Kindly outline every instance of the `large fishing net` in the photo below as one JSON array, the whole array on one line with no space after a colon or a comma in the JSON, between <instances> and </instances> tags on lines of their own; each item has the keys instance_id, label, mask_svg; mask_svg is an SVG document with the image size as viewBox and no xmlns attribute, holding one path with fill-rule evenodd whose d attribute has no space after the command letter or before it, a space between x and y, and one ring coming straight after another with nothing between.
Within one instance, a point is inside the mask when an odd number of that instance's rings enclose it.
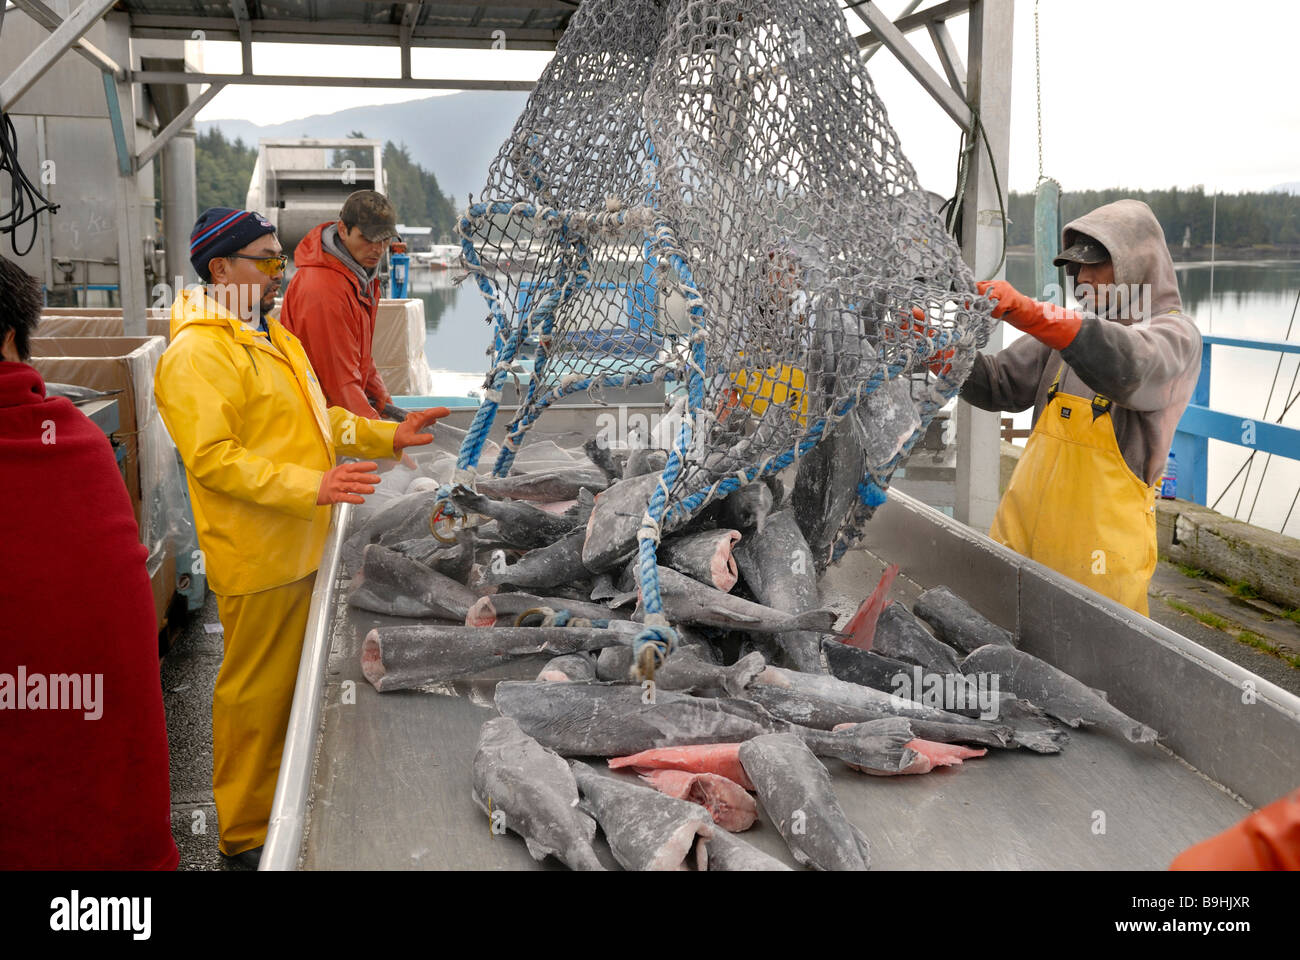
<instances>
[{"instance_id":1,"label":"large fishing net","mask_svg":"<svg viewBox=\"0 0 1300 960\"><path fill-rule=\"evenodd\" d=\"M835 558L855 542L884 495L892 472L963 382L990 329L989 306L903 154L836 0L583 0L490 172L483 192L459 221L465 265L488 303L494 348L483 401L458 458L458 480L471 477L508 383L528 377L493 471L504 476L530 429L557 400L586 391L597 401L617 402L617 391L663 383L671 454L641 529L640 574L648 626L661 622L654 556L662 527L751 481L808 457L822 438L851 431L857 465L848 497L833 501L826 523Z\"/></svg>"}]
</instances>

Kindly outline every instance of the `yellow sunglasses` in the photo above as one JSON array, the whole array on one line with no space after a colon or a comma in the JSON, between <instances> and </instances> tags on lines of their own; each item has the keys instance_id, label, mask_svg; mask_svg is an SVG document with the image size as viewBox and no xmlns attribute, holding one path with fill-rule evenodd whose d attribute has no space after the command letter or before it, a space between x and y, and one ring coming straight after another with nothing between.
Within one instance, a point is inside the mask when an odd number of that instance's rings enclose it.
<instances>
[{"instance_id":1,"label":"yellow sunglasses","mask_svg":"<svg viewBox=\"0 0 1300 960\"><path fill-rule=\"evenodd\" d=\"M236 253L227 255L232 258L246 259L252 261L258 270L268 276L274 277L278 274L283 273L287 264L287 256L282 254L268 257L258 257Z\"/></svg>"}]
</instances>

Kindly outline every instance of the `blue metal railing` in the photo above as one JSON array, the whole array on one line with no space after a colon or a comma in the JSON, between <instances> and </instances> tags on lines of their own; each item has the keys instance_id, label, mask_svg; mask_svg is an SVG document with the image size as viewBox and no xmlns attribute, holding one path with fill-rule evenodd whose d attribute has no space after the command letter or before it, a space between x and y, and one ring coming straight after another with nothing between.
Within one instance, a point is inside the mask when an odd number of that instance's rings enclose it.
<instances>
[{"instance_id":1,"label":"blue metal railing","mask_svg":"<svg viewBox=\"0 0 1300 960\"><path fill-rule=\"evenodd\" d=\"M1254 418L1229 413L1209 407L1213 347L1234 347L1300 355L1300 343L1237 337L1204 335L1200 374L1191 400L1179 423L1174 437L1173 448L1177 466L1178 497L1207 505L1208 441L1214 439L1274 455L1300 460L1300 429Z\"/></svg>"}]
</instances>

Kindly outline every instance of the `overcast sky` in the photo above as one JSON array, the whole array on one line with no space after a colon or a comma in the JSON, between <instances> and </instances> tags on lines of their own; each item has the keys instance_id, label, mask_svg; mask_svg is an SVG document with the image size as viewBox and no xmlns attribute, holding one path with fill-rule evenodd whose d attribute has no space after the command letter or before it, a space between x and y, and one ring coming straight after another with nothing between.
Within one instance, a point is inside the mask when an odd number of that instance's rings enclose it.
<instances>
[{"instance_id":1,"label":"overcast sky","mask_svg":"<svg viewBox=\"0 0 1300 960\"><path fill-rule=\"evenodd\" d=\"M1116 186L1159 188L1200 184L1226 192L1266 188L1300 179L1300 3L1285 0L1103 0L1042 0L1040 7L1044 173L1059 180L1066 190ZM952 193L958 136L955 126L886 50L871 59L869 69L905 151L926 187L946 195ZM240 117L265 125L361 105L421 99L430 91L228 86L199 114L200 120ZM1033 0L1015 0L1014 21L1010 168L1005 177L1014 189L1031 190L1037 178ZM398 76L396 50L292 44L257 44L254 60L259 73ZM550 55L537 51L415 50L412 55L414 76L535 80ZM209 72L238 71L238 44L206 42L203 57ZM908 38L938 70L939 66L926 32L918 30ZM967 17L948 22L965 59ZM881 0L880 7L895 16L906 0ZM856 35L866 29L852 14L849 25Z\"/></svg>"}]
</instances>

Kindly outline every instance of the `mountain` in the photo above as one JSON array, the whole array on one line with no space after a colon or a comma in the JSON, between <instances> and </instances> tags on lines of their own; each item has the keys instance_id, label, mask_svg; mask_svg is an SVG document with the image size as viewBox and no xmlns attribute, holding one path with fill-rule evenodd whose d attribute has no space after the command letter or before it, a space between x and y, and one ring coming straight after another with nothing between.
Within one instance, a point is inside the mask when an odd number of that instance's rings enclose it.
<instances>
[{"instance_id":1,"label":"mountain","mask_svg":"<svg viewBox=\"0 0 1300 960\"><path fill-rule=\"evenodd\" d=\"M456 209L462 207L471 191L477 197L486 180L488 166L511 131L529 95L521 91L468 91L401 103L361 107L264 126L240 119L218 119L197 122L200 134L216 128L230 141L238 138L255 147L259 138L346 137L358 129L370 138L407 145L412 159L435 174L442 189L452 196Z\"/></svg>"}]
</instances>

